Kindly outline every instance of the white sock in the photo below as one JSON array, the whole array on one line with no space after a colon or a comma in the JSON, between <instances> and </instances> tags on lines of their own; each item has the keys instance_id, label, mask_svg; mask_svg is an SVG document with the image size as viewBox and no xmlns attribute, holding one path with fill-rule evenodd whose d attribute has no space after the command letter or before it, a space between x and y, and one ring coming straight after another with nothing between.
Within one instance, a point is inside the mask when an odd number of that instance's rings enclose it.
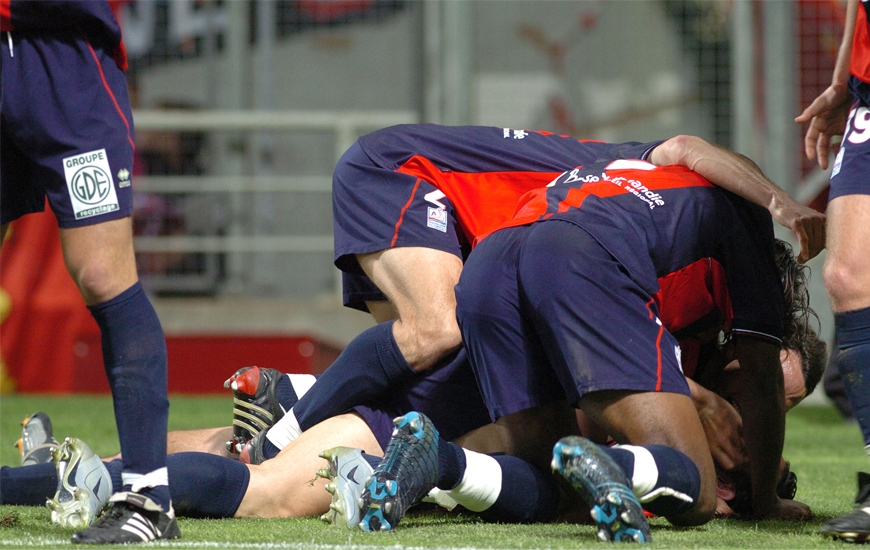
<instances>
[{"instance_id":1,"label":"white sock","mask_svg":"<svg viewBox=\"0 0 870 550\"><path fill-rule=\"evenodd\" d=\"M459 504L474 512L481 512L491 507L496 501L501 491L502 483L502 470L497 461L491 456L463 449L466 459L466 468L461 481L455 488L444 492Z\"/></svg>"}]
</instances>

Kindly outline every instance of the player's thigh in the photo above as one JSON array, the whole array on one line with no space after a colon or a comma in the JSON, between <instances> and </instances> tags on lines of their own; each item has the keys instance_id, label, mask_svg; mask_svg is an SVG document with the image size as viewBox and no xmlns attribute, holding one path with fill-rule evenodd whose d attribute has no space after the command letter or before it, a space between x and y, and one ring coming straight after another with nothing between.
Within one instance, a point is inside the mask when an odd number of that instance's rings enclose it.
<instances>
[{"instance_id":1,"label":"player's thigh","mask_svg":"<svg viewBox=\"0 0 870 550\"><path fill-rule=\"evenodd\" d=\"M365 272L393 305L401 318L410 321L416 317L448 318L454 315L456 302L453 289L458 282L463 266L462 259L455 254L432 248L422 247L400 247L357 256L360 264Z\"/></svg>"},{"instance_id":2,"label":"player's thigh","mask_svg":"<svg viewBox=\"0 0 870 550\"><path fill-rule=\"evenodd\" d=\"M583 396L579 404L583 411L602 427L619 443L638 445L664 445L680 451L689 457L698 468L701 478L701 491L694 510L687 515L691 524L692 514L699 514L698 520L705 521L704 517L716 507L716 477L713 463L703 429L690 396L667 392L645 392L603 391L589 393Z\"/></svg>"},{"instance_id":3,"label":"player's thigh","mask_svg":"<svg viewBox=\"0 0 870 550\"><path fill-rule=\"evenodd\" d=\"M523 298L523 311L544 349L551 369L559 379L569 403L576 403L585 393L606 390L660 391L689 395L689 390L679 362L677 341L664 329L653 297L637 283L603 245L581 228L568 222L554 221L536 224L524 248L518 271Z\"/></svg>"},{"instance_id":4,"label":"player's thigh","mask_svg":"<svg viewBox=\"0 0 870 550\"><path fill-rule=\"evenodd\" d=\"M231 457L226 448L226 442L232 439L232 427L226 426L222 427L188 430L174 430L167 433L167 453L174 453L190 451L202 452L227 457Z\"/></svg>"},{"instance_id":5,"label":"player's thigh","mask_svg":"<svg viewBox=\"0 0 870 550\"><path fill-rule=\"evenodd\" d=\"M468 259L456 290L457 302L457 316L465 345L483 397L493 419L558 400L564 400L564 392L548 366L546 356L539 343L534 330L521 308L521 299L517 276L517 264L527 233L526 227L501 230L489 236L477 246Z\"/></svg>"},{"instance_id":6,"label":"player's thigh","mask_svg":"<svg viewBox=\"0 0 870 550\"><path fill-rule=\"evenodd\" d=\"M249 484L235 517L297 517L319 515L327 511L331 497L325 490L326 479L316 478L316 471L326 466L326 461L318 456L322 451L334 447L343 446L363 449L366 453L381 456L383 452L367 424L357 414L344 414L324 421L305 432L284 448L276 457L258 465L249 467L251 475Z\"/></svg>"},{"instance_id":7,"label":"player's thigh","mask_svg":"<svg viewBox=\"0 0 870 550\"><path fill-rule=\"evenodd\" d=\"M870 307L870 255L867 244L870 240L870 194L853 194L837 197L830 202L827 209L827 252L824 277L831 298L832 306L835 311L846 311ZM870 182L866 191L870 193ZM864 177L870 177L869 171Z\"/></svg>"}]
</instances>

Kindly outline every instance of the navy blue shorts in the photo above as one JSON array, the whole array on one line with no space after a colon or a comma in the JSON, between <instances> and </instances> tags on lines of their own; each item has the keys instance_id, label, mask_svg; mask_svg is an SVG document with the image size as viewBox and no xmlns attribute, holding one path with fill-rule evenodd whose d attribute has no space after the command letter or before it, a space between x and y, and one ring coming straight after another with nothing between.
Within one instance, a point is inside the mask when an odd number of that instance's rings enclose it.
<instances>
[{"instance_id":1,"label":"navy blue shorts","mask_svg":"<svg viewBox=\"0 0 870 550\"><path fill-rule=\"evenodd\" d=\"M11 51L5 33L0 43L0 161L0 223L6 224L26 214L43 211L46 195L61 228L85 226L127 216L132 213L131 177L134 147L132 120L125 77L109 52L88 42L85 36L74 30L52 30L51 35L32 32L13 32Z\"/></svg>"},{"instance_id":2,"label":"navy blue shorts","mask_svg":"<svg viewBox=\"0 0 870 550\"><path fill-rule=\"evenodd\" d=\"M392 419L412 411L422 412L430 418L445 440L453 440L473 430L492 423L478 388L464 349L460 349L457 353L443 360L431 369L393 390L391 396L369 406L359 406L354 409L364 418L380 444L385 449L394 428Z\"/></svg>"},{"instance_id":3,"label":"navy blue shorts","mask_svg":"<svg viewBox=\"0 0 870 550\"><path fill-rule=\"evenodd\" d=\"M366 311L363 301L382 294L362 271L354 256L397 247L422 247L445 251L461 258L466 257L470 247L458 226L453 205L437 188L420 178L378 166L369 157L356 142L340 159L334 172L333 185L334 237L335 242L334 263L340 269L355 276L344 278L343 290L345 305Z\"/></svg>"},{"instance_id":4,"label":"navy blue shorts","mask_svg":"<svg viewBox=\"0 0 870 550\"><path fill-rule=\"evenodd\" d=\"M870 104L867 97L870 93L870 84L863 83L850 76L850 89L858 99L853 106L849 116L841 145L833 165L830 183L829 200L845 195L856 194L870 194L870 128Z\"/></svg>"},{"instance_id":5,"label":"navy blue shorts","mask_svg":"<svg viewBox=\"0 0 870 550\"><path fill-rule=\"evenodd\" d=\"M650 295L629 277L627 271L590 234L568 221L551 221L497 231L478 245L468 259L457 287L457 318L485 401L493 418L566 398L574 406L585 393L606 390L659 391L690 394L680 366L678 342L660 325L657 308Z\"/></svg>"}]
</instances>

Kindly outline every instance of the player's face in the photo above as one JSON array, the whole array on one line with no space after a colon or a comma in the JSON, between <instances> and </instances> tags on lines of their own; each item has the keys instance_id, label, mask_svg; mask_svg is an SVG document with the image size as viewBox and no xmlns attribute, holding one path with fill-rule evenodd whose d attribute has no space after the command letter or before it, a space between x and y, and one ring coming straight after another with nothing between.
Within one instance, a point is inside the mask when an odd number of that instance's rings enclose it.
<instances>
[{"instance_id":1,"label":"player's face","mask_svg":"<svg viewBox=\"0 0 870 550\"><path fill-rule=\"evenodd\" d=\"M787 411L801 402L806 396L806 389L804 377L802 370L801 358L799 354L792 350L783 349L780 354L780 359L783 370L785 392L786 406Z\"/></svg>"},{"instance_id":2,"label":"player's face","mask_svg":"<svg viewBox=\"0 0 870 550\"><path fill-rule=\"evenodd\" d=\"M800 403L807 396L800 355L796 351L783 349L780 354L780 359L783 371L786 411ZM737 360L731 360L723 369L722 378L709 388L723 396L736 395L737 385L739 381L737 374L739 370L739 364ZM731 349L726 346L726 350L718 357L714 356L710 361L722 360L726 361Z\"/></svg>"}]
</instances>

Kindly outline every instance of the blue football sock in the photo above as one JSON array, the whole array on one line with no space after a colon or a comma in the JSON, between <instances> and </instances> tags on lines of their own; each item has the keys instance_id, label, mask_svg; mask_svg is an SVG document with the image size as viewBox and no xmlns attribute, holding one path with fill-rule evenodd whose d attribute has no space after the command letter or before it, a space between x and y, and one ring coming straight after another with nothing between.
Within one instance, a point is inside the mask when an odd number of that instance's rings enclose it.
<instances>
[{"instance_id":1,"label":"blue football sock","mask_svg":"<svg viewBox=\"0 0 870 550\"><path fill-rule=\"evenodd\" d=\"M551 473L542 471L522 459L505 455L494 455L493 457L501 468L502 478L501 489L496 500L491 507L481 512L481 517L485 520L491 522L520 523L532 523L552 521L557 515L561 501L561 496L557 480Z\"/></svg>"},{"instance_id":2,"label":"blue football sock","mask_svg":"<svg viewBox=\"0 0 870 550\"><path fill-rule=\"evenodd\" d=\"M318 378L317 382L292 408L300 428L304 431L326 419L346 412L355 406L364 405L381 396L392 386L411 377L416 374L404 358L392 334L393 320L368 329L352 340L332 365Z\"/></svg>"},{"instance_id":3,"label":"blue football sock","mask_svg":"<svg viewBox=\"0 0 870 550\"><path fill-rule=\"evenodd\" d=\"M601 447L624 471L633 484L633 491L648 512L665 517L682 514L691 508L699 496L701 484L700 474L695 464L684 453L663 445L647 445L643 446L617 445L612 447Z\"/></svg>"},{"instance_id":4,"label":"blue football sock","mask_svg":"<svg viewBox=\"0 0 870 550\"><path fill-rule=\"evenodd\" d=\"M380 463L383 459L383 457L374 456L366 453L362 453L362 457L367 461L372 468L376 468Z\"/></svg>"},{"instance_id":5,"label":"blue football sock","mask_svg":"<svg viewBox=\"0 0 870 550\"><path fill-rule=\"evenodd\" d=\"M180 515L196 518L232 518L242 501L250 480L250 472L245 464L235 460L220 456L196 452L183 452L167 456L169 480L176 512Z\"/></svg>"},{"instance_id":6,"label":"blue football sock","mask_svg":"<svg viewBox=\"0 0 870 550\"><path fill-rule=\"evenodd\" d=\"M115 459L104 463L110 476L112 483L112 492L120 492L123 487L122 473L123 471L123 463L121 459Z\"/></svg>"},{"instance_id":7,"label":"blue football sock","mask_svg":"<svg viewBox=\"0 0 870 550\"><path fill-rule=\"evenodd\" d=\"M167 355L164 334L158 318L141 285L137 283L114 298L89 308L101 331L104 363L112 392L115 415L124 465L124 474L131 484L138 481L155 486L141 490L166 510L169 506L170 496L168 487L161 479L161 471L165 476L166 456L166 436L169 404L167 394ZM149 479L156 479L157 483L151 483Z\"/></svg>"},{"instance_id":8,"label":"blue football sock","mask_svg":"<svg viewBox=\"0 0 870 550\"><path fill-rule=\"evenodd\" d=\"M438 442L438 466L439 470L436 485L439 489L446 490L453 489L461 482L466 469L466 459L464 450L459 446L443 439L439 437Z\"/></svg>"},{"instance_id":9,"label":"blue football sock","mask_svg":"<svg viewBox=\"0 0 870 550\"><path fill-rule=\"evenodd\" d=\"M0 466L0 504L11 505L41 506L45 505L47 499L52 498L56 492L58 481L56 469L53 462L17 467Z\"/></svg>"},{"instance_id":10,"label":"blue football sock","mask_svg":"<svg viewBox=\"0 0 870 550\"><path fill-rule=\"evenodd\" d=\"M267 438L263 437L262 440L262 453L266 460L271 459L278 455L281 449L280 449L275 445Z\"/></svg>"},{"instance_id":11,"label":"blue football sock","mask_svg":"<svg viewBox=\"0 0 870 550\"><path fill-rule=\"evenodd\" d=\"M838 344L837 364L841 374L847 396L855 418L858 422L863 434L865 446L870 446L870 307L856 310L835 314L835 327Z\"/></svg>"}]
</instances>

